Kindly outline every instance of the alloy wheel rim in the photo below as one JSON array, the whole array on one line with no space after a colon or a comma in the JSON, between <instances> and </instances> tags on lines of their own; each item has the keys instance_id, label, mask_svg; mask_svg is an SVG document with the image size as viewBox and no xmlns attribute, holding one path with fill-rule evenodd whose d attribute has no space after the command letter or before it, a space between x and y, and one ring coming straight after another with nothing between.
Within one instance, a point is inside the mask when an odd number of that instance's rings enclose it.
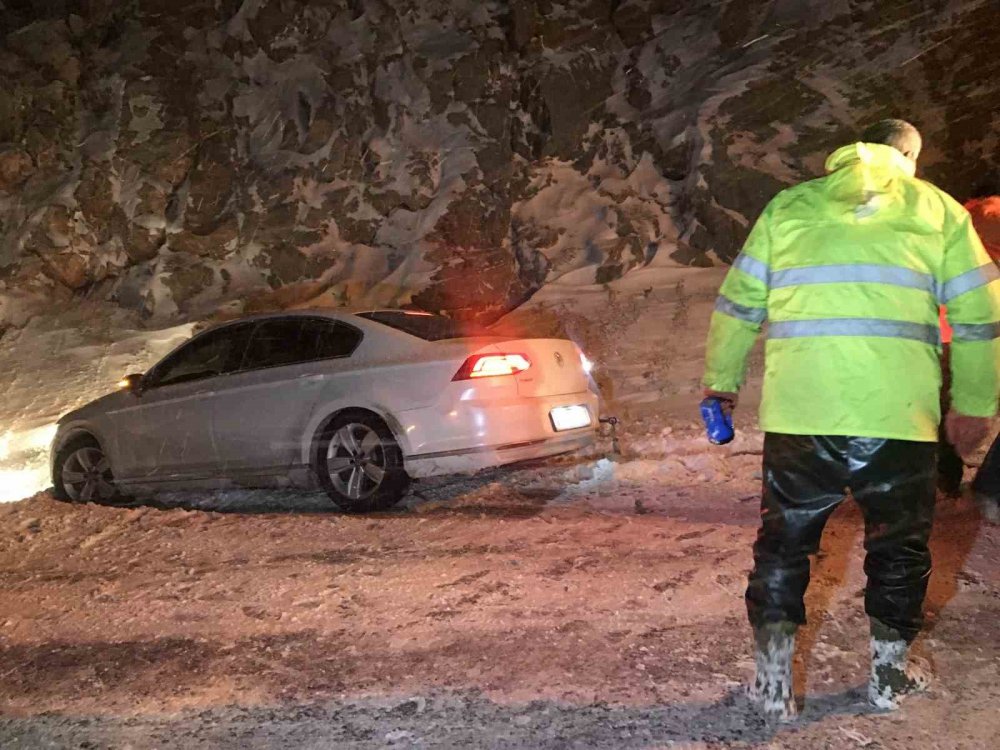
<instances>
[{"instance_id":1,"label":"alloy wheel rim","mask_svg":"<svg viewBox=\"0 0 1000 750\"><path fill-rule=\"evenodd\" d=\"M386 470L386 453L381 439L375 431L366 425L358 423L350 423L337 430L330 441L326 458L328 474L337 492L352 500L362 500L374 494L381 486L385 478Z\"/></svg>"},{"instance_id":2,"label":"alloy wheel rim","mask_svg":"<svg viewBox=\"0 0 1000 750\"><path fill-rule=\"evenodd\" d=\"M71 500L83 502L98 500L109 500L115 497L116 491L110 465L100 448L84 447L72 452L63 465L61 475L64 489Z\"/></svg>"}]
</instances>

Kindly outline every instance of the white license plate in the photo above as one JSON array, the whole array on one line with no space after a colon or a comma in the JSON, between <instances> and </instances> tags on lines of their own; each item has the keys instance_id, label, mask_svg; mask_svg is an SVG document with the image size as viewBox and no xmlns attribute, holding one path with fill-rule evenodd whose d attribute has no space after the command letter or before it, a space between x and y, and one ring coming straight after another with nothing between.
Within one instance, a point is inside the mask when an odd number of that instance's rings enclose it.
<instances>
[{"instance_id":1,"label":"white license plate","mask_svg":"<svg viewBox=\"0 0 1000 750\"><path fill-rule=\"evenodd\" d=\"M550 415L553 426L556 431L561 431L581 428L591 425L591 416L588 408L583 405L567 406L557 407L551 410Z\"/></svg>"}]
</instances>

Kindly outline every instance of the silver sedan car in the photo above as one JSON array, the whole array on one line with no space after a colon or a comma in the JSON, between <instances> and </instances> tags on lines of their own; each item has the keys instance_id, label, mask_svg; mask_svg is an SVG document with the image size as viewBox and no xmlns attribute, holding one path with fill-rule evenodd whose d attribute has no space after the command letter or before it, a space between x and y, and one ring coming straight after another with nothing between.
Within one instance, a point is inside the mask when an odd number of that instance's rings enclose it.
<instances>
[{"instance_id":1,"label":"silver sedan car","mask_svg":"<svg viewBox=\"0 0 1000 750\"><path fill-rule=\"evenodd\" d=\"M598 400L584 355L571 340L472 335L466 328L443 316L394 310L347 314L321 310L288 312L233 321L202 332L177 348L144 374L127 375L119 389L61 418L51 452L52 481L57 496L75 501L112 500L121 494L144 490L290 486L323 489L345 511L387 509L404 495L410 478L462 472L568 452L592 443L598 420Z\"/></svg>"}]
</instances>

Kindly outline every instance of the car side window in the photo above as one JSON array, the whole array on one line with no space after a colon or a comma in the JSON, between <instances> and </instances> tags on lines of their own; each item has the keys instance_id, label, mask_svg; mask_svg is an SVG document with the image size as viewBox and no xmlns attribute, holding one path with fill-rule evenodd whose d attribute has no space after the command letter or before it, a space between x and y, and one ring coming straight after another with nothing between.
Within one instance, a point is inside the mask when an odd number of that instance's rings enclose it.
<instances>
[{"instance_id":1,"label":"car side window","mask_svg":"<svg viewBox=\"0 0 1000 750\"><path fill-rule=\"evenodd\" d=\"M303 327L303 335L313 348L315 359L323 359L350 356L360 343L362 336L360 331L346 324L334 321L315 319L307 319Z\"/></svg>"},{"instance_id":2,"label":"car side window","mask_svg":"<svg viewBox=\"0 0 1000 750\"><path fill-rule=\"evenodd\" d=\"M243 357L252 328L252 324L238 324L211 331L198 337L155 367L149 379L150 387L157 387L211 377L236 371Z\"/></svg>"},{"instance_id":3,"label":"car side window","mask_svg":"<svg viewBox=\"0 0 1000 750\"><path fill-rule=\"evenodd\" d=\"M258 325L251 339L243 364L242 369L247 370L289 365L329 358L347 356L355 349L361 338L361 333L352 327L332 321L310 318L289 318L264 321Z\"/></svg>"},{"instance_id":4,"label":"car side window","mask_svg":"<svg viewBox=\"0 0 1000 750\"><path fill-rule=\"evenodd\" d=\"M275 320L266 320L258 324L251 338L241 369L245 370L287 365L305 361L303 352L300 345L300 322L293 319L279 319Z\"/></svg>"}]
</instances>

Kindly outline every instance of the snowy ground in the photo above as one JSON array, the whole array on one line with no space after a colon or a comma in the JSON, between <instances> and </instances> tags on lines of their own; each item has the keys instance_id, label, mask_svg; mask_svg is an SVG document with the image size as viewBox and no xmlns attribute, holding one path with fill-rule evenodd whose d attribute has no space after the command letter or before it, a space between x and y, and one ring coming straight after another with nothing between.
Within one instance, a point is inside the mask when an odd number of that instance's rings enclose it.
<instances>
[{"instance_id":1,"label":"snowy ground","mask_svg":"<svg viewBox=\"0 0 1000 750\"><path fill-rule=\"evenodd\" d=\"M935 566L928 606L932 628L919 647L934 660L940 678L934 690L890 716L871 713L859 696L867 664L859 515L847 505L834 516L817 560L797 672L805 709L801 723L774 734L764 727L738 691L752 666L741 598L757 516L757 441L752 434L732 449L710 449L690 423L674 423L667 435L646 422L623 435L624 458L614 457L606 440L594 454L464 478L421 483L397 512L356 518L334 512L322 497L273 493L160 497L159 503L123 508L58 503L45 494L0 508L0 572L3 591L0 646L0 744L4 747L189 747L832 748L989 748L997 729L1000 530L982 525L970 503L941 501L934 544ZM640 445L646 457L627 457Z\"/></svg>"},{"instance_id":2,"label":"snowy ground","mask_svg":"<svg viewBox=\"0 0 1000 750\"><path fill-rule=\"evenodd\" d=\"M551 286L503 324L517 329L570 334L596 359L609 410L624 417L618 455L607 437L589 454L479 475L420 482L397 511L368 517L344 516L319 495L269 492L162 496L130 507L60 504L44 492L0 506L0 747L686 748L992 748L997 731L1000 529L983 525L968 501L941 501L933 543L935 564L928 604L931 628L919 645L940 674L935 689L892 716L873 714L859 698L867 667L860 517L850 505L837 512L828 529L808 596L812 622L802 635L796 679L805 701L802 722L775 734L764 727L738 691L752 664L741 598L758 516L760 436L751 426L761 361L755 359L737 441L727 448L710 448L693 420L704 330L721 272L649 268L608 287ZM90 318L38 321L32 335L9 332L0 342L5 400L0 406L0 467L25 483L6 492L12 500L44 487L45 433L61 411L104 390L127 370L142 369L188 330L148 332L97 311Z\"/></svg>"}]
</instances>

